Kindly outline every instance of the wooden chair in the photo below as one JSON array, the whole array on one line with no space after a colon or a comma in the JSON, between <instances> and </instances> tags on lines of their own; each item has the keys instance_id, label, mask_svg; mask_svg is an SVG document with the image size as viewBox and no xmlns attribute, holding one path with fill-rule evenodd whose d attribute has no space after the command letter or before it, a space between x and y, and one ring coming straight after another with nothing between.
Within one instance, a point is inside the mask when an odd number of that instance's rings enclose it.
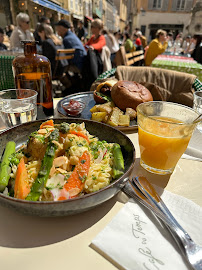
<instances>
[{"instance_id":1,"label":"wooden chair","mask_svg":"<svg viewBox=\"0 0 202 270\"><path fill-rule=\"evenodd\" d=\"M115 62L117 66L120 65L130 66L133 65L143 65L144 61L144 51L142 50L135 51L130 53L126 53L124 46L121 46L119 50L116 54L115 58Z\"/></svg>"},{"instance_id":2,"label":"wooden chair","mask_svg":"<svg viewBox=\"0 0 202 270\"><path fill-rule=\"evenodd\" d=\"M66 89L70 83L68 80L63 74L59 76L56 75L56 73L58 66L60 60L70 60L74 58L75 50L76 49L58 49L56 55L55 60L56 62L52 76L52 80L55 81L56 81L56 89L54 89L54 94L57 95L57 94L60 95L63 90L64 86ZM63 71L66 72L69 66L68 64Z\"/></svg>"},{"instance_id":3,"label":"wooden chair","mask_svg":"<svg viewBox=\"0 0 202 270\"><path fill-rule=\"evenodd\" d=\"M74 58L75 49L58 49L57 51L56 60L61 60L65 59L69 60Z\"/></svg>"},{"instance_id":4,"label":"wooden chair","mask_svg":"<svg viewBox=\"0 0 202 270\"><path fill-rule=\"evenodd\" d=\"M56 55L55 59L56 63L53 74L53 80L56 76L56 72L58 65L59 61L62 60L70 60L74 58L75 50L76 49L58 49Z\"/></svg>"}]
</instances>

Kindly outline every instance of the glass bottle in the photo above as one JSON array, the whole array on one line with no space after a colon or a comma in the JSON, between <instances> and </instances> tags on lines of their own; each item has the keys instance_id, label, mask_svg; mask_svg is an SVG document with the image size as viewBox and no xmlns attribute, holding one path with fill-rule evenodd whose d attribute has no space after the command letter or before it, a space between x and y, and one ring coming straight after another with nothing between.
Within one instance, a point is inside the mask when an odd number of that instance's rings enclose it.
<instances>
[{"instance_id":1,"label":"glass bottle","mask_svg":"<svg viewBox=\"0 0 202 270\"><path fill-rule=\"evenodd\" d=\"M23 41L24 47L24 55L17 56L13 61L13 68L15 80L15 84L17 89L31 89L36 90L38 94L37 97L37 119L43 119L49 116L53 115L53 97L52 93L51 70L51 66L49 60L44 56L36 54L36 41Z\"/></svg>"}]
</instances>

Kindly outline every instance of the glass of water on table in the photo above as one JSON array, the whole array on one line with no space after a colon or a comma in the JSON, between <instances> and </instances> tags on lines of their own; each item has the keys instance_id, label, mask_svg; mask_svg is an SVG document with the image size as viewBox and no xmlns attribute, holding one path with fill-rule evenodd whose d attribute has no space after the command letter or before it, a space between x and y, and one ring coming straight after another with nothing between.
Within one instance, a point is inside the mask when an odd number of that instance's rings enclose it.
<instances>
[{"instance_id":1,"label":"glass of water on table","mask_svg":"<svg viewBox=\"0 0 202 270\"><path fill-rule=\"evenodd\" d=\"M37 93L35 90L27 89L7 89L9 90L4 90L0 91L0 115L6 128L9 128L13 126L36 120L37 114Z\"/></svg>"},{"instance_id":2,"label":"glass of water on table","mask_svg":"<svg viewBox=\"0 0 202 270\"><path fill-rule=\"evenodd\" d=\"M193 109L200 114L202 114L202 91L198 91L194 92L194 98L193 105ZM202 133L202 122L201 122L197 125L197 129Z\"/></svg>"}]
</instances>

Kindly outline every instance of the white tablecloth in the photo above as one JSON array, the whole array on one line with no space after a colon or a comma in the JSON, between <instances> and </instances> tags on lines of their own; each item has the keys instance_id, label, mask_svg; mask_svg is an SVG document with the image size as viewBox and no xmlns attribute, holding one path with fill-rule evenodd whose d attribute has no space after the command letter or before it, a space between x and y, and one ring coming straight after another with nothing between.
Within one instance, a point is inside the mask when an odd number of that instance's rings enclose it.
<instances>
[{"instance_id":1,"label":"white tablecloth","mask_svg":"<svg viewBox=\"0 0 202 270\"><path fill-rule=\"evenodd\" d=\"M25 216L7 208L0 206L0 230L1 234L0 241L0 252L1 270L8 270L19 269L24 270L40 270L71 269L78 270L82 269L95 270L100 270L117 269L116 267L90 247L91 241L110 221L129 199L124 193L120 192L118 195L94 209L84 213L74 216L55 218L45 218ZM140 167L139 162L139 156L138 137L136 132L131 132L127 134L134 144L136 149L136 160L133 173L136 175L144 175L154 184L174 193L185 197L202 206L202 198L201 194L202 188L202 162L184 159L180 159L175 170L171 176L163 176L151 174Z\"/></svg>"}]
</instances>

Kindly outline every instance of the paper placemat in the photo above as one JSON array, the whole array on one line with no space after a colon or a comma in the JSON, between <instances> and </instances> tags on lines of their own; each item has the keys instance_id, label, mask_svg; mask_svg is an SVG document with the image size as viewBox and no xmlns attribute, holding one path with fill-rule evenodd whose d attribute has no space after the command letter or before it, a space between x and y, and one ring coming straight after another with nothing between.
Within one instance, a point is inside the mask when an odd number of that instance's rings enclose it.
<instances>
[{"instance_id":1,"label":"paper placemat","mask_svg":"<svg viewBox=\"0 0 202 270\"><path fill-rule=\"evenodd\" d=\"M117 265L119 265L125 269L136 270L150 269L161 270L169 270L173 269L182 270L189 269L176 244L166 227L147 209L132 199L130 199L120 211L112 220L96 237L92 242L92 246L98 251ZM180 196L164 191L161 197L177 220L198 244L202 245L202 208L191 201Z\"/></svg>"}]
</instances>

